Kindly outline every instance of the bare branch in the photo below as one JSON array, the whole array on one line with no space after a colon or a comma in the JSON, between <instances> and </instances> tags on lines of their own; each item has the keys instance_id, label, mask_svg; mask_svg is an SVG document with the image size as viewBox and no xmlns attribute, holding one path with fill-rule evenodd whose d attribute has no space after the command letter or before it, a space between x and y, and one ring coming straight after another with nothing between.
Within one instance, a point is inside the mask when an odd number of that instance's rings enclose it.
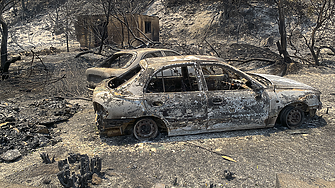
<instances>
[{"instance_id":1,"label":"bare branch","mask_svg":"<svg viewBox=\"0 0 335 188\"><path fill-rule=\"evenodd\" d=\"M261 61L268 62L272 64L273 64L277 61L266 59L258 58L255 58L246 60L241 60L229 59L225 61L231 61L242 62L238 64L236 65L239 66L252 61Z\"/></svg>"},{"instance_id":2,"label":"bare branch","mask_svg":"<svg viewBox=\"0 0 335 188\"><path fill-rule=\"evenodd\" d=\"M219 58L220 56L220 55L210 43L205 39L204 41L206 42L217 55Z\"/></svg>"}]
</instances>

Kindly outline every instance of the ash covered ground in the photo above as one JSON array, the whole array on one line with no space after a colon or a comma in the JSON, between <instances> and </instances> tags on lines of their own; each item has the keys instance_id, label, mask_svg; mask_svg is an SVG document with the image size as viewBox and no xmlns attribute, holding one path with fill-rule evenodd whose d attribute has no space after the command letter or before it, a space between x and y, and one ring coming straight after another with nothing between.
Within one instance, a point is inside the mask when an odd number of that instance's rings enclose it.
<instances>
[{"instance_id":1,"label":"ash covered ground","mask_svg":"<svg viewBox=\"0 0 335 188\"><path fill-rule=\"evenodd\" d=\"M85 70L107 57L91 54L84 55L79 58L74 58L78 52L62 53L51 55L41 55L44 65L39 61L35 61L31 67L31 55L13 65L10 79L1 82L2 88L8 88L1 91L1 113L6 116L1 116L1 153L16 150L17 158L0 163L1 181L12 184L41 187L62 187L57 176L59 170L57 163L67 158L72 154L87 155L91 158L98 156L102 159L101 181L97 184L89 183L90 187L152 187L158 184L163 184L167 187L208 187L212 186L237 187L273 187L278 173L302 175L334 182L335 162L333 156L334 129L335 123L333 106L335 101L334 78L334 65L330 63L319 67L302 65L295 69L296 74L289 74L284 76L310 85L322 91L321 99L324 107L318 114L316 118L308 118L300 129L292 130L279 126L273 128L183 136L169 137L164 133L151 142L140 143L131 135L107 138L99 135L94 120L94 113L89 91L86 89ZM245 51L245 45L230 48L225 52L233 58L242 55L241 51ZM266 50L255 53L250 53L254 47L250 46L248 53L243 55L258 54L265 58L270 58L274 55ZM39 155L46 153L57 162L50 164L45 164ZM276 68L271 67L256 69L268 73ZM249 67L260 67L265 66L254 61ZM226 160L221 156L229 156L237 162ZM73 168L77 170L79 164L75 163Z\"/></svg>"}]
</instances>

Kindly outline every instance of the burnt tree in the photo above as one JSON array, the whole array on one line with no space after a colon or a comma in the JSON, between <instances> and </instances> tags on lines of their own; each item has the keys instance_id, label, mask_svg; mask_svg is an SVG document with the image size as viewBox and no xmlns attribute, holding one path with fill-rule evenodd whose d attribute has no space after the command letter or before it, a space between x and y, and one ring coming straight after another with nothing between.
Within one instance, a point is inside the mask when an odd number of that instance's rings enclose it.
<instances>
[{"instance_id":1,"label":"burnt tree","mask_svg":"<svg viewBox=\"0 0 335 188\"><path fill-rule=\"evenodd\" d=\"M319 56L320 50L323 48L328 48L332 50L335 54L335 51L333 47L329 46L318 46L316 45L316 41L321 39L322 41L322 36L317 36L320 31L324 29L327 29L326 25L329 23L329 24L333 24L335 13L335 1L333 0L310 0L310 4L312 15L317 17L316 20L315 25L312 29L309 38L304 35L302 35L305 41L306 46L307 46L311 53L315 63L315 65L320 65Z\"/></svg>"},{"instance_id":2,"label":"burnt tree","mask_svg":"<svg viewBox=\"0 0 335 188\"><path fill-rule=\"evenodd\" d=\"M280 41L281 42L277 41L278 52L284 56L284 62L287 63L291 63L292 61L287 51L287 36L286 31L285 16L283 0L279 0L277 1L276 1L278 8L278 18L279 16L278 22L280 37L281 35ZM284 72L283 74L285 74Z\"/></svg>"},{"instance_id":3,"label":"burnt tree","mask_svg":"<svg viewBox=\"0 0 335 188\"><path fill-rule=\"evenodd\" d=\"M3 14L11 8L17 3L15 0L0 0L0 15L1 33L1 70L3 73L7 73L9 68L10 63L8 62L7 61L8 56L7 51L8 33L8 25L5 19L4 18Z\"/></svg>"},{"instance_id":4,"label":"burnt tree","mask_svg":"<svg viewBox=\"0 0 335 188\"><path fill-rule=\"evenodd\" d=\"M112 5L112 1L114 0L109 0L106 2L105 2L102 0L101 1L104 11L106 18L106 22L103 23L103 32L101 38L101 43L99 49L98 54L101 54L103 47L104 41L107 37L107 29L109 21Z\"/></svg>"}]
</instances>

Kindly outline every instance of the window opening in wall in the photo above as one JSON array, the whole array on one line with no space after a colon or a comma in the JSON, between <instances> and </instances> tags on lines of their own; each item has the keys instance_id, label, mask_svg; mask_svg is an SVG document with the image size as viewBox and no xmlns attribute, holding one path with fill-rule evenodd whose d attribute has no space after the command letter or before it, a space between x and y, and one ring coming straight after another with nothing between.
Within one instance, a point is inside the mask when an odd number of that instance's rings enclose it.
<instances>
[{"instance_id":1,"label":"window opening in wall","mask_svg":"<svg viewBox=\"0 0 335 188\"><path fill-rule=\"evenodd\" d=\"M145 21L145 33L151 33L151 22Z\"/></svg>"}]
</instances>

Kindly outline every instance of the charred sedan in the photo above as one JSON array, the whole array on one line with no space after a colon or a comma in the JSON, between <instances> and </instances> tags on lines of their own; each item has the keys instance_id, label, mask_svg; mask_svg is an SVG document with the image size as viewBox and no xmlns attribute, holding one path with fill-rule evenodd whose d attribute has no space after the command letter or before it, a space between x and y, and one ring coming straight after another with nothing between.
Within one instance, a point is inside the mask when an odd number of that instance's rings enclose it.
<instances>
[{"instance_id":1,"label":"charred sedan","mask_svg":"<svg viewBox=\"0 0 335 188\"><path fill-rule=\"evenodd\" d=\"M209 56L169 56L171 57L151 58L142 60L138 72L127 75L128 79L121 77L103 81L94 91L93 101L98 127L100 131L108 136L125 134L130 129L138 140L150 139L156 137L159 130L166 130L169 136L233 130L272 127L277 121L289 127L301 126L305 115L314 115L317 109L321 109L320 92L312 87L292 80L272 75L258 74L247 74L225 63L222 59Z\"/></svg>"},{"instance_id":2,"label":"charred sedan","mask_svg":"<svg viewBox=\"0 0 335 188\"><path fill-rule=\"evenodd\" d=\"M112 56L96 67L88 68L85 73L89 84L89 88L94 89L96 85L105 79L114 77L118 77L128 73L132 71L138 71L140 68L139 64L140 60L147 58L167 56L175 56L180 54L172 50L165 49L145 48L140 49L126 50L120 51L112 55Z\"/></svg>"}]
</instances>

